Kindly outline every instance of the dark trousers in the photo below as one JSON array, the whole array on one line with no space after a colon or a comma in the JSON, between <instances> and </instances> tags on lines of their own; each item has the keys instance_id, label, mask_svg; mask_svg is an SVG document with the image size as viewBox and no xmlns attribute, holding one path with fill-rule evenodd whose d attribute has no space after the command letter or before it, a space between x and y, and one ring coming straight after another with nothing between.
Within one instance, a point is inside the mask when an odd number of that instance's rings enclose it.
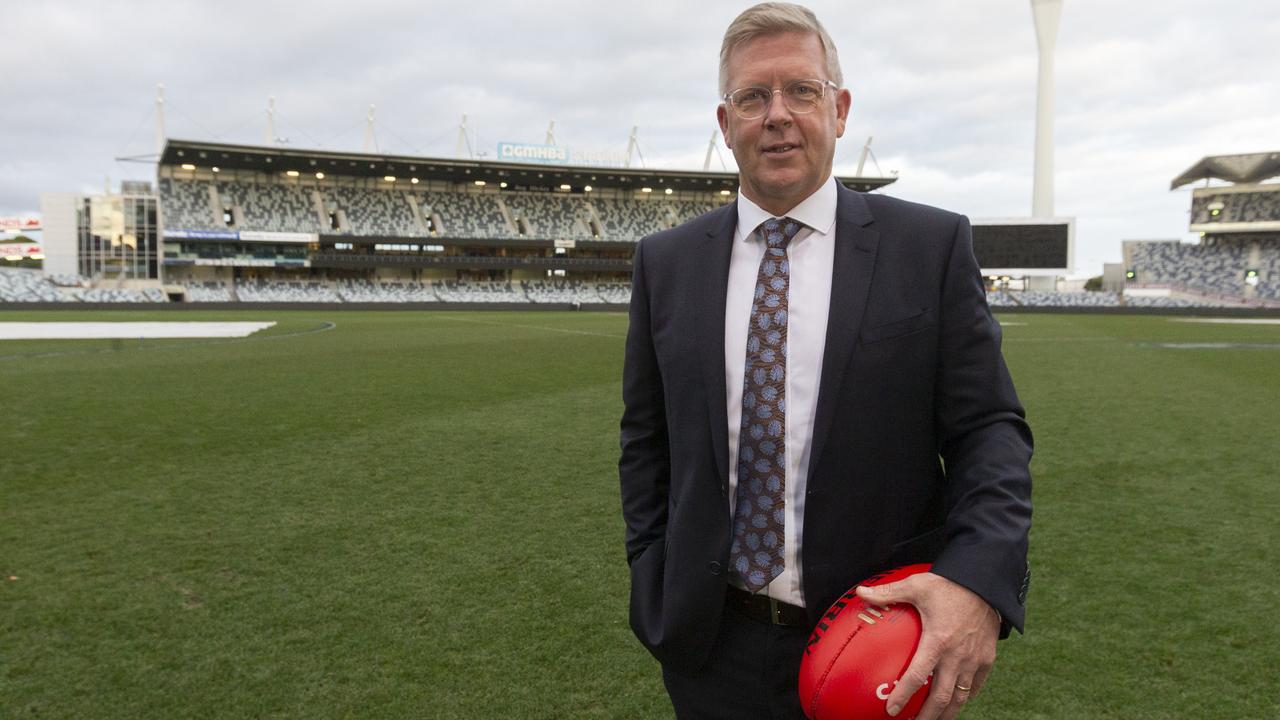
<instances>
[{"instance_id":1,"label":"dark trousers","mask_svg":"<svg viewBox=\"0 0 1280 720\"><path fill-rule=\"evenodd\" d=\"M805 720L798 698L797 683L799 665L809 633L805 628L767 624L748 618L731 608L725 607L719 632L708 661L697 673L689 675L663 667L663 680L679 720Z\"/></svg>"}]
</instances>

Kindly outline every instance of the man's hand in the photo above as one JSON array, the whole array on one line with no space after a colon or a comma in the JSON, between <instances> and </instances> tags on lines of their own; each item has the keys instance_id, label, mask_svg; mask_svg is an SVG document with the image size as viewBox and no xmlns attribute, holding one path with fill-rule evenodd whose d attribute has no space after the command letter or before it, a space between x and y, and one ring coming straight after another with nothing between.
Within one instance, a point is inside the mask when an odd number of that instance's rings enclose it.
<instances>
[{"instance_id":1,"label":"man's hand","mask_svg":"<svg viewBox=\"0 0 1280 720\"><path fill-rule=\"evenodd\" d=\"M880 586L857 588L857 595L864 600L879 605L906 602L916 607L920 614L923 628L921 640L909 666L887 700L888 715L895 716L920 687L933 675L932 688L917 720L950 720L956 717L967 701L978 694L994 663L1000 623L998 614L981 597L964 587L934 573L921 573L896 582Z\"/></svg>"}]
</instances>

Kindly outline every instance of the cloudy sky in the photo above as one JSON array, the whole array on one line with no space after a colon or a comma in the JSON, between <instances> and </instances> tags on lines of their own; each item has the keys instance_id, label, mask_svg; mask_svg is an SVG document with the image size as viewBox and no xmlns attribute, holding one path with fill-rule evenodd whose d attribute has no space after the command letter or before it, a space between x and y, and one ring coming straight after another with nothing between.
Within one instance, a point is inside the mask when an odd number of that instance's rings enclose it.
<instances>
[{"instance_id":1,"label":"cloudy sky","mask_svg":"<svg viewBox=\"0 0 1280 720\"><path fill-rule=\"evenodd\" d=\"M6 3L0 67L0 216L38 212L41 191L100 191L106 179L148 179L155 166L116 159L155 152L155 84L166 87L167 133L174 138L263 143L267 97L276 97L276 133L291 146L360 151L368 105L377 105L377 146L383 152L452 157L461 114L468 114L473 149L492 155L498 141L540 142L553 119L557 142L577 150L622 152L631 126L639 126L640 151L647 167L700 169L715 123L717 53L723 28L749 3L720 1L614 3L579 0L436 2L377 0L331 3L126 1ZM1186 238L1189 190L1169 192L1170 180L1204 155L1280 150L1280 9L1274 0L1065 0L1057 51L1056 214L1077 217L1076 272L1096 275L1105 261L1118 261L1121 239ZM1029 0L903 0L893 3L822 1L809 3L835 38L854 103L847 134L837 149L837 172L852 173L865 138L875 136L869 172L899 173L888 193L982 217L1025 216L1030 212L1037 54ZM712 168L733 167L731 153L722 146Z\"/></svg>"}]
</instances>

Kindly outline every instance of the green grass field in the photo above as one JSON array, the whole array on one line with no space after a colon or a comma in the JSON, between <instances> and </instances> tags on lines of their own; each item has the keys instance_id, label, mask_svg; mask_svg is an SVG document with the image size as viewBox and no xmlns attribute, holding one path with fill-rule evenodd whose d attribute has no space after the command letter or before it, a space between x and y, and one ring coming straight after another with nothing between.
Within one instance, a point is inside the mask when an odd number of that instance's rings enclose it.
<instances>
[{"instance_id":1,"label":"green grass field","mask_svg":"<svg viewBox=\"0 0 1280 720\"><path fill-rule=\"evenodd\" d=\"M0 341L4 444L0 454L0 718L670 718L657 667L630 634L616 467L624 314L310 311L229 312L0 312L0 320L275 319L279 325L245 340ZM986 690L965 718L1280 718L1276 610L1280 605L1280 348L1159 348L1160 342L1280 343L1280 326L1188 324L1161 317L1006 315L1005 351L1037 439L1028 634L1005 642Z\"/></svg>"}]
</instances>

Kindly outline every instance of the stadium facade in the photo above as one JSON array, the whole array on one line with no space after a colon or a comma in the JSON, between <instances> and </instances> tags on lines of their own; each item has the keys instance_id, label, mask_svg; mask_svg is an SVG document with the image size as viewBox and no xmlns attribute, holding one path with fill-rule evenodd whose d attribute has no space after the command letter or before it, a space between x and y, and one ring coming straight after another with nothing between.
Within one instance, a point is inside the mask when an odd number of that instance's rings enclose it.
<instances>
[{"instance_id":1,"label":"stadium facade","mask_svg":"<svg viewBox=\"0 0 1280 720\"><path fill-rule=\"evenodd\" d=\"M686 221L735 198L736 173L552 164L545 157L509 152L499 161L448 159L168 140L161 154L154 183L125 183L119 195L44 194L46 275L84 295L129 297L129 293L187 301L409 302L616 304L628 300L632 251L639 238ZM974 223L975 249L995 288L1015 281L1023 287L1048 286L1071 267L1074 224L1068 219L996 219ZM864 193L894 183L895 177L837 177L844 185Z\"/></svg>"}]
</instances>

